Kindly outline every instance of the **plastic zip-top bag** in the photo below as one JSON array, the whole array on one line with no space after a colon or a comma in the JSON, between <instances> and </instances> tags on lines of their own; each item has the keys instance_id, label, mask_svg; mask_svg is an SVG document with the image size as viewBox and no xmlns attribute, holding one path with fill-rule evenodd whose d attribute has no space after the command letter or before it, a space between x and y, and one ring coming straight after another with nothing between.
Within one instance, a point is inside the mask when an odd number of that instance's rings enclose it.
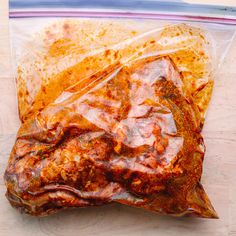
<instances>
[{"instance_id":1,"label":"plastic zip-top bag","mask_svg":"<svg viewBox=\"0 0 236 236\"><path fill-rule=\"evenodd\" d=\"M191 215L208 218L217 218L217 214L211 204L200 182L205 148L201 133L207 108L211 97L215 76L235 32L235 12L233 8L225 8L226 14L220 7L193 5L180 2L162 1L119 1L115 4L110 1L43 1L39 4L32 1L12 0L10 4L10 27L17 89L19 112L21 123L4 177L7 189L6 195L11 205L26 213L34 215L47 215L64 208L101 205L113 202L129 205L160 213L178 216Z\"/></svg>"}]
</instances>

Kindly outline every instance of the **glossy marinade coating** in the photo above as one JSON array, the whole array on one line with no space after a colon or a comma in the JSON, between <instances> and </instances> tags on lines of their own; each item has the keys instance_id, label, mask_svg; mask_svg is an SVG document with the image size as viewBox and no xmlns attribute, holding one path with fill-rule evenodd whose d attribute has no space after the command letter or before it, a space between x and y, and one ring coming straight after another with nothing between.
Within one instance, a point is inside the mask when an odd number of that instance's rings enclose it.
<instances>
[{"instance_id":1,"label":"glossy marinade coating","mask_svg":"<svg viewBox=\"0 0 236 236\"><path fill-rule=\"evenodd\" d=\"M82 207L117 202L162 213L176 215L192 214L204 217L216 217L216 214L200 184L202 165L205 150L200 131L201 118L198 113L198 109L190 97L186 97L183 88L183 81L173 61L168 57L153 56L131 61L125 65L116 64L98 73L64 92L53 102L27 119L22 125L18 133L16 143L13 149L5 175L6 184L8 189L7 196L12 205L27 213L34 215L46 215L62 208L73 207Z\"/></svg>"}]
</instances>

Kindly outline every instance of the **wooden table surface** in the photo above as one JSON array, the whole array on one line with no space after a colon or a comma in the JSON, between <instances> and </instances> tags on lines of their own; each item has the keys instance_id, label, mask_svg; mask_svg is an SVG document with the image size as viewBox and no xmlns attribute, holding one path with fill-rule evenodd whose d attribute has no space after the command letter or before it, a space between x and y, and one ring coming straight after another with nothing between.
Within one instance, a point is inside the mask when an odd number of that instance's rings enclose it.
<instances>
[{"instance_id":1,"label":"wooden table surface","mask_svg":"<svg viewBox=\"0 0 236 236\"><path fill-rule=\"evenodd\" d=\"M147 235L176 236L180 235L197 236L209 235L214 236L236 236L236 38L232 44L224 62L216 78L214 93L208 112L203 133L204 134L207 150L205 158L202 182L221 219L216 220L189 218L176 218L163 216L124 206L116 205L69 210L44 218L38 218L22 215L10 206L4 195L5 189L3 178L2 178L11 148L15 140L16 133L19 126L16 97L15 86L10 64L10 49L8 35L8 4L6 0L0 0L0 177L0 236L40 236L53 235L62 236L66 235L71 236L77 236L92 235L103 236L110 235L115 236L121 235L136 236Z\"/></svg>"}]
</instances>

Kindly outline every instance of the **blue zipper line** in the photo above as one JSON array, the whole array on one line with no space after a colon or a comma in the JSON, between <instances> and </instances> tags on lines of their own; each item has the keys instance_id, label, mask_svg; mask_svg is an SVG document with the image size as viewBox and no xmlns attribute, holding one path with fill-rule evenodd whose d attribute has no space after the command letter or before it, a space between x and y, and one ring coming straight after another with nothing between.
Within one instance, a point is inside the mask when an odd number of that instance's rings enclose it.
<instances>
[{"instance_id":1,"label":"blue zipper line","mask_svg":"<svg viewBox=\"0 0 236 236\"><path fill-rule=\"evenodd\" d=\"M180 0L168 0L164 1L158 0L10 0L9 5L10 11L13 9L17 9L17 10L30 8L34 10L38 8L49 8L47 9L58 8L60 9L65 8L77 8L84 9L82 8L93 9L101 9L129 11L136 10L153 11L157 10L163 12L185 12L198 14L212 14L225 15L236 16L236 7L229 7L209 5L195 4L191 4L183 2Z\"/></svg>"}]
</instances>

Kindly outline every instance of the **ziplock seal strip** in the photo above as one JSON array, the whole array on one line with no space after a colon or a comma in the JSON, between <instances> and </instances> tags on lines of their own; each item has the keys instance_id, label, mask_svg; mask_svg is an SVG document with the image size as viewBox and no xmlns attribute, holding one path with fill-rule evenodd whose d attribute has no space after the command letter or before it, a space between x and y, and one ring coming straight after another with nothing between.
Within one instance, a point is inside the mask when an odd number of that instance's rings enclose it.
<instances>
[{"instance_id":1,"label":"ziplock seal strip","mask_svg":"<svg viewBox=\"0 0 236 236\"><path fill-rule=\"evenodd\" d=\"M9 17L12 18L19 18L42 17L91 17L95 18L99 17L112 18L123 18L152 19L169 20L190 21L207 22L212 23L225 24L236 25L236 18L230 18L199 16L182 15L174 14L149 13L141 13L136 12L132 13L128 12L110 12L106 11L102 12L86 11L10 11L9 13Z\"/></svg>"}]
</instances>

